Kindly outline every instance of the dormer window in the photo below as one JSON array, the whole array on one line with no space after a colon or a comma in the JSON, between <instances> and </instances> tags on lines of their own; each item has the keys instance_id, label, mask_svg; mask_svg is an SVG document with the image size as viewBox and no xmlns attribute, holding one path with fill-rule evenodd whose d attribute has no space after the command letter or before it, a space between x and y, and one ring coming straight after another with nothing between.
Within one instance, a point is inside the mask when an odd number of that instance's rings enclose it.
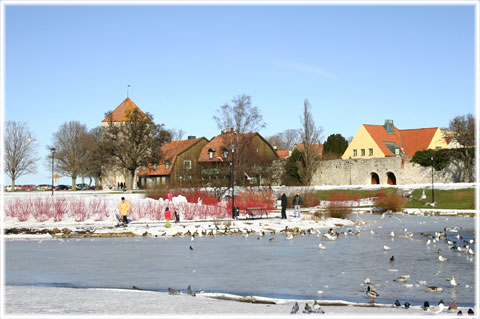
<instances>
[{"instance_id":1,"label":"dormer window","mask_svg":"<svg viewBox=\"0 0 480 319\"><path fill-rule=\"evenodd\" d=\"M223 156L225 159L228 158L228 150L224 150L223 152Z\"/></svg>"},{"instance_id":2,"label":"dormer window","mask_svg":"<svg viewBox=\"0 0 480 319\"><path fill-rule=\"evenodd\" d=\"M400 152L399 148L395 148L395 154L397 157L400 153Z\"/></svg>"},{"instance_id":3,"label":"dormer window","mask_svg":"<svg viewBox=\"0 0 480 319\"><path fill-rule=\"evenodd\" d=\"M209 158L210 160L214 158L215 149L214 151L214 149L210 149L208 150L209 156Z\"/></svg>"},{"instance_id":4,"label":"dormer window","mask_svg":"<svg viewBox=\"0 0 480 319\"><path fill-rule=\"evenodd\" d=\"M168 169L169 169L170 165L171 165L171 161L170 160L166 160L165 163L165 168Z\"/></svg>"},{"instance_id":5,"label":"dormer window","mask_svg":"<svg viewBox=\"0 0 480 319\"><path fill-rule=\"evenodd\" d=\"M153 165L153 169L156 170L157 169L157 165L155 162Z\"/></svg>"}]
</instances>

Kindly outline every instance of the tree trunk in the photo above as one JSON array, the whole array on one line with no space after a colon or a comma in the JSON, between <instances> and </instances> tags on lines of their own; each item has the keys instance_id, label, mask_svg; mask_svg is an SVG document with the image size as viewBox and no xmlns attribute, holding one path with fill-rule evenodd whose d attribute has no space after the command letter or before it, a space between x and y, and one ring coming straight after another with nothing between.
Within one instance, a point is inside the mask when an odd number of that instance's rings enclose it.
<instances>
[{"instance_id":1,"label":"tree trunk","mask_svg":"<svg viewBox=\"0 0 480 319\"><path fill-rule=\"evenodd\" d=\"M126 180L127 186L127 190L131 191L132 189L133 191L133 186L135 174L135 170L130 170L130 168L127 172L127 182Z\"/></svg>"},{"instance_id":2,"label":"tree trunk","mask_svg":"<svg viewBox=\"0 0 480 319\"><path fill-rule=\"evenodd\" d=\"M76 176L72 176L72 190L74 190L75 192L76 188Z\"/></svg>"},{"instance_id":3,"label":"tree trunk","mask_svg":"<svg viewBox=\"0 0 480 319\"><path fill-rule=\"evenodd\" d=\"M12 188L12 191L15 191L15 179L13 176L11 180L12 180L12 186L11 184Z\"/></svg>"}]
</instances>

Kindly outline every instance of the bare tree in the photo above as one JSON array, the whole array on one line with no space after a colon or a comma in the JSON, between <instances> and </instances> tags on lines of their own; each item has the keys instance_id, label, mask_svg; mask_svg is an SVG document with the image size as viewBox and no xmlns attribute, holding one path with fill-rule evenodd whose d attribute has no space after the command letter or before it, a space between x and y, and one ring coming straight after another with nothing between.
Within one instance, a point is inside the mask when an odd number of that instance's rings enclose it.
<instances>
[{"instance_id":1,"label":"bare tree","mask_svg":"<svg viewBox=\"0 0 480 319\"><path fill-rule=\"evenodd\" d=\"M36 163L39 158L35 156L38 152L37 149L38 147L36 141L25 122L6 121L5 126L4 157L4 169L6 174L11 178L12 190L15 190L15 180L21 176L27 174L36 173Z\"/></svg>"},{"instance_id":2,"label":"bare tree","mask_svg":"<svg viewBox=\"0 0 480 319\"><path fill-rule=\"evenodd\" d=\"M273 146L277 146L278 149L287 150L291 150L295 144L299 143L299 134L298 130L292 129L288 129L283 132L279 133L276 134L267 138L267 141Z\"/></svg>"},{"instance_id":3,"label":"bare tree","mask_svg":"<svg viewBox=\"0 0 480 319\"><path fill-rule=\"evenodd\" d=\"M171 140L173 141L177 141L182 140L184 135L185 135L185 132L181 129L172 128L167 131L169 132L171 136Z\"/></svg>"},{"instance_id":4,"label":"bare tree","mask_svg":"<svg viewBox=\"0 0 480 319\"><path fill-rule=\"evenodd\" d=\"M233 105L226 104L222 106L217 110L218 116L212 116L217 123L217 127L221 130L232 128L238 133L256 132L266 127L266 123L265 123L258 107L251 105L251 97L244 94L232 99Z\"/></svg>"},{"instance_id":5,"label":"bare tree","mask_svg":"<svg viewBox=\"0 0 480 319\"><path fill-rule=\"evenodd\" d=\"M102 145L102 132L101 127L96 127L89 131L87 137L89 141L88 146L88 151L86 163L85 168L85 175L89 177L90 181L89 185L91 185L92 177L95 182L95 186L98 187L103 184L101 183L102 175L102 166L108 164L109 162L108 154L103 150Z\"/></svg>"},{"instance_id":6,"label":"bare tree","mask_svg":"<svg viewBox=\"0 0 480 319\"><path fill-rule=\"evenodd\" d=\"M77 177L85 173L89 150L92 140L88 133L87 126L77 121L70 121L61 125L58 131L54 133L53 140L53 145L56 149L55 158L57 170L63 174L72 178L72 189L76 191L76 181ZM47 157L51 159L52 154Z\"/></svg>"},{"instance_id":7,"label":"bare tree","mask_svg":"<svg viewBox=\"0 0 480 319\"><path fill-rule=\"evenodd\" d=\"M148 113L143 113L137 109L127 112L128 120L121 123L112 121L112 112L105 114L110 120L106 126L102 128L102 148L106 151L111 162L115 165L126 171L127 189L132 190L136 171L139 167L148 165L150 163L158 163L161 159L161 146L172 139L169 132L163 129L163 124L159 125L154 124L152 115Z\"/></svg>"},{"instance_id":8,"label":"bare tree","mask_svg":"<svg viewBox=\"0 0 480 319\"><path fill-rule=\"evenodd\" d=\"M474 166L475 158L475 119L472 114L468 114L463 116L458 116L451 120L449 124L449 136L455 139L460 146L459 148L455 149L454 156L460 160L463 164L464 174L463 174L465 183L470 181L470 172Z\"/></svg>"},{"instance_id":9,"label":"bare tree","mask_svg":"<svg viewBox=\"0 0 480 319\"><path fill-rule=\"evenodd\" d=\"M308 100L305 98L304 103L303 113L300 119L302 124L302 128L299 131L300 138L303 144L304 148L302 151L302 161L297 163L299 175L303 185L310 185L314 174L318 166L320 159L320 154L318 150L318 146L321 142L323 129L320 127L316 127L311 110L311 106Z\"/></svg>"}]
</instances>

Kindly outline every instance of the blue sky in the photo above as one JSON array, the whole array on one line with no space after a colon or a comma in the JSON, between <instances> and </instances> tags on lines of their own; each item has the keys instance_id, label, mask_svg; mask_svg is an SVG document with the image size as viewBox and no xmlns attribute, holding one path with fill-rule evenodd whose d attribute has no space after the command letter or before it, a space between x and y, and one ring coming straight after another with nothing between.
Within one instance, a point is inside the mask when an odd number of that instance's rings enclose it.
<instances>
[{"instance_id":1,"label":"blue sky","mask_svg":"<svg viewBox=\"0 0 480 319\"><path fill-rule=\"evenodd\" d=\"M348 138L354 136L361 124L383 124L385 119L393 119L397 128L446 127L454 116L475 113L474 65L475 59L474 29L475 25L474 6L432 5L425 6L385 5L233 6L169 6L165 5L131 6L110 5L106 6L23 6L7 5L5 13L5 119L26 122L38 141L40 161L37 174L21 177L16 183L49 183L51 174L45 163L47 145L52 143L52 135L63 123L73 120L86 124L89 129L99 126L105 112L112 110L126 98L127 85L131 84L130 97L143 111L152 113L156 122L165 124L166 128L182 129L187 135L204 136L209 139L220 133L212 117L218 108L240 94L250 95L254 105L259 107L267 127L259 132L265 137L290 129L299 129L304 98L309 98L316 124L324 129L324 140L331 134L339 133ZM62 178L59 183L70 183L70 178Z\"/></svg>"}]
</instances>

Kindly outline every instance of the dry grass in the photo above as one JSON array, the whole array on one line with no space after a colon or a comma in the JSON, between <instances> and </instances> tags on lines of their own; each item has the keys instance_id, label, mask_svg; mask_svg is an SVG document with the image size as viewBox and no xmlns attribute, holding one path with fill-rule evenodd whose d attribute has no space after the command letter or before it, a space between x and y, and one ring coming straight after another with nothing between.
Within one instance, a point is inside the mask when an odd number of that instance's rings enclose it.
<instances>
[{"instance_id":1,"label":"dry grass","mask_svg":"<svg viewBox=\"0 0 480 319\"><path fill-rule=\"evenodd\" d=\"M408 200L397 194L387 194L378 198L377 205L377 206L386 210L390 210L394 212L398 212L402 210L405 206L406 205Z\"/></svg>"}]
</instances>

